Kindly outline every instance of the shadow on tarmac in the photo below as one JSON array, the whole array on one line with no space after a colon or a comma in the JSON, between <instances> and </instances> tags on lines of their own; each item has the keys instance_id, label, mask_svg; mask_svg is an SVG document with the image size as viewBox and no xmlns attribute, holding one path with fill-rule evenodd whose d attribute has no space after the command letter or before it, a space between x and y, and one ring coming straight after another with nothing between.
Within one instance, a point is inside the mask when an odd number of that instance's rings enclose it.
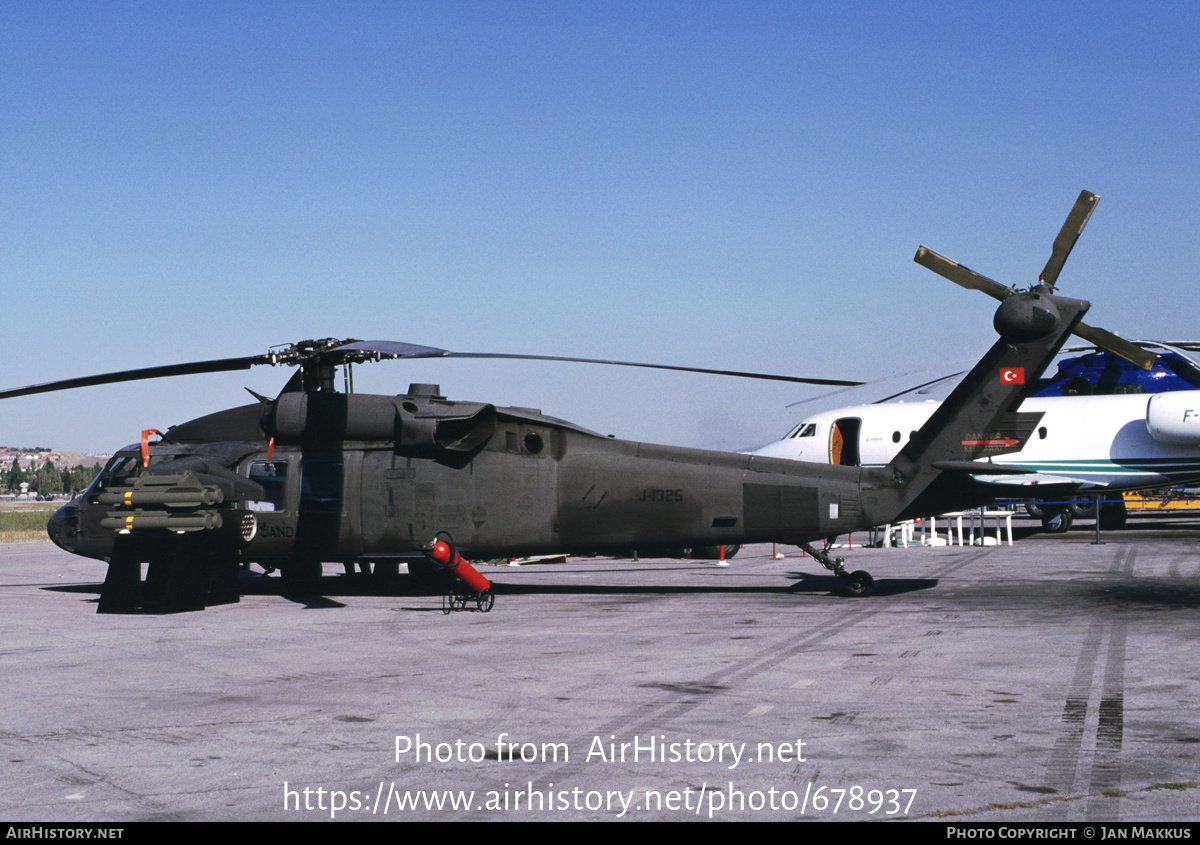
<instances>
[{"instance_id":1,"label":"shadow on tarmac","mask_svg":"<svg viewBox=\"0 0 1200 845\"><path fill-rule=\"evenodd\" d=\"M831 575L793 571L782 574L782 579L770 585L722 584L717 580L705 585L637 585L613 583L517 583L493 582L492 593L497 596L542 595L580 596L599 595L785 595L805 594L843 597L841 579ZM344 603L334 599L357 596L440 597L446 593L449 582L400 576L379 580L363 574L325 576L320 579L318 592L313 595L301 595L284 591L282 579L259 573L241 572L239 578L239 592L241 596L276 595L309 609L325 609L345 607ZM938 579L886 578L875 580L873 597L886 597L930 589L937 587ZM50 586L40 588L48 591L96 596L92 602L98 602L103 583ZM633 567L608 568L598 567L584 572L594 575L618 575L629 572L644 572L645 568ZM164 611L152 608L130 611L135 614L163 615ZM581 574L576 568L570 574Z\"/></svg>"}]
</instances>

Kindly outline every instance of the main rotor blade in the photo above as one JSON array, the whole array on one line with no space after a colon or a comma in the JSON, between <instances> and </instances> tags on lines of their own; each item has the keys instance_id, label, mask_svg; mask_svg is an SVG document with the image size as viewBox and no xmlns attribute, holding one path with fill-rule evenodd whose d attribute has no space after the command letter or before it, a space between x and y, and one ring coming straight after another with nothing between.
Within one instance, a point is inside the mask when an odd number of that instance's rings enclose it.
<instances>
[{"instance_id":1,"label":"main rotor blade","mask_svg":"<svg viewBox=\"0 0 1200 845\"><path fill-rule=\"evenodd\" d=\"M355 351L373 353L396 358L417 358L448 357L454 355L449 350L404 342L384 340L362 341L355 340L334 346L327 350L329 354Z\"/></svg>"},{"instance_id":2,"label":"main rotor blade","mask_svg":"<svg viewBox=\"0 0 1200 845\"><path fill-rule=\"evenodd\" d=\"M858 386L864 382L835 379L809 378L772 374L677 366L573 357L496 353L477 353L459 352L393 341L360 341L336 347L333 351L368 351L405 358L455 357L460 358L557 361L562 362L586 363L656 369L798 383L837 386Z\"/></svg>"},{"instance_id":3,"label":"main rotor blade","mask_svg":"<svg viewBox=\"0 0 1200 845\"><path fill-rule=\"evenodd\" d=\"M976 272L922 245L918 249L913 261L968 289L978 290L1002 302L1015 292L1014 288L1007 287Z\"/></svg>"},{"instance_id":4,"label":"main rotor blade","mask_svg":"<svg viewBox=\"0 0 1200 845\"><path fill-rule=\"evenodd\" d=\"M252 356L136 369L64 380L0 391L0 400L22 396L77 388L183 375L223 372L248 369L257 364L270 363L270 356Z\"/></svg>"},{"instance_id":5,"label":"main rotor blade","mask_svg":"<svg viewBox=\"0 0 1200 845\"><path fill-rule=\"evenodd\" d=\"M1110 352L1115 355L1146 371L1151 371L1158 357L1152 352L1123 339L1109 331L1082 323L1078 323L1073 333L1100 348Z\"/></svg>"},{"instance_id":6,"label":"main rotor blade","mask_svg":"<svg viewBox=\"0 0 1200 845\"><path fill-rule=\"evenodd\" d=\"M363 352L398 358L423 358L444 357L537 360L603 364L691 372L797 383L837 386L858 386L864 382L846 380L807 378L770 374L581 358L493 353L463 353L432 347L393 341L356 341L310 354L311 359L337 359L345 352ZM283 360L278 354L261 355L142 368L63 380L0 391L0 400L30 395L78 388L176 376L244 370L260 364L275 364ZM303 355L297 362L304 361Z\"/></svg>"},{"instance_id":7,"label":"main rotor blade","mask_svg":"<svg viewBox=\"0 0 1200 845\"><path fill-rule=\"evenodd\" d=\"M881 404L911 393L919 393L924 389L956 377L963 375L966 371L961 371L945 375L918 385L911 387L899 392L875 401L871 404Z\"/></svg>"},{"instance_id":8,"label":"main rotor blade","mask_svg":"<svg viewBox=\"0 0 1200 845\"><path fill-rule=\"evenodd\" d=\"M1100 197L1084 189L1080 195L1053 244L1052 254L1039 278L1053 292L1056 282L1065 262L1093 212Z\"/></svg>"}]
</instances>

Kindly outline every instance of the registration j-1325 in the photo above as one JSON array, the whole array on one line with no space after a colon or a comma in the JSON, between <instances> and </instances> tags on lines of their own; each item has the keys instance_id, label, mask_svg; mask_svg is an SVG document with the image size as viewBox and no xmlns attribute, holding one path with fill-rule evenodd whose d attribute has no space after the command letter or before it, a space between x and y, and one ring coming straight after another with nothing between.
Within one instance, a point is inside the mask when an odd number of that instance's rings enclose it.
<instances>
[{"instance_id":1,"label":"registration j-1325","mask_svg":"<svg viewBox=\"0 0 1200 845\"><path fill-rule=\"evenodd\" d=\"M681 502L684 498L683 490L680 488L673 489L653 488L644 488L638 500L645 502Z\"/></svg>"}]
</instances>

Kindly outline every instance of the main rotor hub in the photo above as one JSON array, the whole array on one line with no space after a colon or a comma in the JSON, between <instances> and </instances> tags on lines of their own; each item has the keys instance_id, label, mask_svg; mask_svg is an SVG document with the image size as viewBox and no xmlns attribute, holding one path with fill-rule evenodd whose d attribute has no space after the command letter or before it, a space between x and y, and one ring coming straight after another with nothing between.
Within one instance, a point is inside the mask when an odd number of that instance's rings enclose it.
<instances>
[{"instance_id":1,"label":"main rotor hub","mask_svg":"<svg viewBox=\"0 0 1200 845\"><path fill-rule=\"evenodd\" d=\"M332 359L331 363L338 364L348 361L353 363L383 357L375 353L359 351L348 352L344 351L332 352L339 347L360 341L352 339L326 338L300 341L281 347L273 348L268 354L272 365L290 365L305 364L313 360Z\"/></svg>"}]
</instances>

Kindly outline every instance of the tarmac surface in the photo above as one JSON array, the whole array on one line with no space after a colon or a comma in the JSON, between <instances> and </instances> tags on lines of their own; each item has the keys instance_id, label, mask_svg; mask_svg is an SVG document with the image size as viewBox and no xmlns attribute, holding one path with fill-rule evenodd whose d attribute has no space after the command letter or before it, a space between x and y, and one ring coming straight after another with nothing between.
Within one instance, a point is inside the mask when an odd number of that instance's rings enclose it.
<instances>
[{"instance_id":1,"label":"tarmac surface","mask_svg":"<svg viewBox=\"0 0 1200 845\"><path fill-rule=\"evenodd\" d=\"M241 603L174 615L97 615L94 610L105 567L43 543L0 546L1 819L8 821L300 820L931 819L942 821L1191 821L1200 817L1200 521L1137 519L1096 546L1090 522L1063 536L1032 534L1029 522L1014 546L842 550L848 569L867 569L877 579L874 597L839 596L836 581L796 549L749 546L722 569L710 561L585 559L480 569L497 584L494 609L443 613L439 594L379 594L327 566L320 600L298 601L279 595L279 578L245 574Z\"/></svg>"}]
</instances>

